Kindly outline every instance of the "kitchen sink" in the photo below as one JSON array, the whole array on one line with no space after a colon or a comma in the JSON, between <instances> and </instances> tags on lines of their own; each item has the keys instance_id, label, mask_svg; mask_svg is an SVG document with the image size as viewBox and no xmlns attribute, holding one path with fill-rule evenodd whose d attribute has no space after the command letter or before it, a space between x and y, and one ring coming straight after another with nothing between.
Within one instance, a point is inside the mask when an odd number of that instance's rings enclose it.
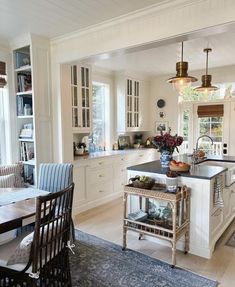
<instances>
[{"instance_id":1,"label":"kitchen sink","mask_svg":"<svg viewBox=\"0 0 235 287\"><path fill-rule=\"evenodd\" d=\"M197 165L202 166L200 165L211 166L218 166L223 167L228 169L225 173L225 185L228 186L229 186L235 182L235 162L233 162L217 161L207 160L202 162L197 164Z\"/></svg>"}]
</instances>

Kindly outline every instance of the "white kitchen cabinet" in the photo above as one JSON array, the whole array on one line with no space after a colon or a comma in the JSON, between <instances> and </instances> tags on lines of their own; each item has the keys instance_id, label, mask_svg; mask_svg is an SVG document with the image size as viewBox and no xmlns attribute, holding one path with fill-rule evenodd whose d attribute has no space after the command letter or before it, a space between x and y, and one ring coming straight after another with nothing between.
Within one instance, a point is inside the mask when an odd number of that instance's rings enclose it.
<instances>
[{"instance_id":1,"label":"white kitchen cabinet","mask_svg":"<svg viewBox=\"0 0 235 287\"><path fill-rule=\"evenodd\" d=\"M85 166L74 166L73 173L73 179L75 186L74 194L73 199L73 216L79 213L79 206L80 206L86 203L87 199L85 180L87 178L85 177L86 173Z\"/></svg>"},{"instance_id":2,"label":"white kitchen cabinet","mask_svg":"<svg viewBox=\"0 0 235 287\"><path fill-rule=\"evenodd\" d=\"M22 41L12 44L13 53L16 102L16 111L17 133L16 137L18 141L18 160L22 161L24 165L24 169L25 181L31 184L37 184L37 173L39 164L43 162L48 162L52 161L52 149L51 118L50 89L48 78L50 78L49 67L50 67L49 54L50 49L48 40L32 35L22 39Z\"/></svg>"},{"instance_id":3,"label":"white kitchen cabinet","mask_svg":"<svg viewBox=\"0 0 235 287\"><path fill-rule=\"evenodd\" d=\"M123 74L124 75L117 75L115 79L116 87L116 92L117 114L117 131L120 132L145 131L149 130L149 117L146 111L149 93L148 92L149 87L146 81L133 78Z\"/></svg>"},{"instance_id":4,"label":"white kitchen cabinet","mask_svg":"<svg viewBox=\"0 0 235 287\"><path fill-rule=\"evenodd\" d=\"M152 161L156 159L157 151L153 149L144 149L142 150L133 150L128 153L123 154L119 154L93 159L82 159L74 162L74 179L75 185L73 209L73 213L74 215L95 207L122 196L124 186L127 182L127 167L149 161Z\"/></svg>"},{"instance_id":5,"label":"white kitchen cabinet","mask_svg":"<svg viewBox=\"0 0 235 287\"><path fill-rule=\"evenodd\" d=\"M82 133L88 133L92 131L92 122L91 118L92 102L92 88L91 73L91 69L89 66L81 65L71 65L70 70L70 83L71 87L70 88L71 92L72 104L72 126L73 132Z\"/></svg>"}]
</instances>

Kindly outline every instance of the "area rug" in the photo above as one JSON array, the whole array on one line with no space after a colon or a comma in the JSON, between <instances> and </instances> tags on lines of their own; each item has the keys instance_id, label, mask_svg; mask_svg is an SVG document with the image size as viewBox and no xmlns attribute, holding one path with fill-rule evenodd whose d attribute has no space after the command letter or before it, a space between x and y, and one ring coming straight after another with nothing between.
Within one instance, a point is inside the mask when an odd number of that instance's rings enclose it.
<instances>
[{"instance_id":1,"label":"area rug","mask_svg":"<svg viewBox=\"0 0 235 287\"><path fill-rule=\"evenodd\" d=\"M135 251L128 249L122 251L121 246L112 243L83 232L76 230L75 255L70 255L70 265L73 287L147 287L213 287L219 285L215 281L202 277L193 273L177 267L173 268L168 264Z\"/></svg>"},{"instance_id":2,"label":"area rug","mask_svg":"<svg viewBox=\"0 0 235 287\"><path fill-rule=\"evenodd\" d=\"M235 248L235 231L234 231L228 240L225 245L230 246Z\"/></svg>"}]
</instances>

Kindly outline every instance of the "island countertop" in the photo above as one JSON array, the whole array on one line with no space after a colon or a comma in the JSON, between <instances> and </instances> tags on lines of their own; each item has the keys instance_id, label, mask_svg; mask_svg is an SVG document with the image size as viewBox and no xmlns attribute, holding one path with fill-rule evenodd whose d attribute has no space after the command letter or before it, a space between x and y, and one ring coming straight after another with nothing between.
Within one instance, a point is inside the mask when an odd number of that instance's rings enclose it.
<instances>
[{"instance_id":1,"label":"island countertop","mask_svg":"<svg viewBox=\"0 0 235 287\"><path fill-rule=\"evenodd\" d=\"M185 177L198 178L203 179L207 179L209 180L228 169L225 167L200 165L196 165L192 168L187 172L178 172L180 176ZM128 167L127 169L130 170L142 172L154 173L159 174L166 174L166 172L170 169L168 168L162 168L160 162L161 161L154 161L146 163ZM233 162L234 162L235 165L235 157L223 156L212 156L214 157L209 157L202 161L211 160ZM186 155L180 155L173 158L176 159L174 160L186 162L190 164L191 164L191 157L190 157Z\"/></svg>"}]
</instances>

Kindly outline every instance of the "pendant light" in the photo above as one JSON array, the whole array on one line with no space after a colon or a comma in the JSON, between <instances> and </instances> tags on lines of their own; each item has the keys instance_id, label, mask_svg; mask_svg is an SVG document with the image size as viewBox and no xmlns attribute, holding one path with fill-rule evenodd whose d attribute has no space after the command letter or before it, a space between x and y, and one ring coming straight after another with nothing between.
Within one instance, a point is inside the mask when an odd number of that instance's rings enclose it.
<instances>
[{"instance_id":1,"label":"pendant light","mask_svg":"<svg viewBox=\"0 0 235 287\"><path fill-rule=\"evenodd\" d=\"M208 75L208 53L212 51L212 49L210 48L206 48L202 51L206 53L206 74L204 75L202 75L202 85L200 87L196 87L194 90L199 92L203 92L208 93L206 92L214 91L218 90L218 87L214 86L211 85L212 76L210 75Z\"/></svg>"},{"instance_id":2,"label":"pendant light","mask_svg":"<svg viewBox=\"0 0 235 287\"><path fill-rule=\"evenodd\" d=\"M175 89L181 94L182 93L182 89L188 86L191 86L191 83L197 81L197 78L190 76L188 76L188 62L183 61L183 41L181 44L181 61L176 63L176 69L177 73L176 76L168 79L167 82L172 84Z\"/></svg>"}]
</instances>

